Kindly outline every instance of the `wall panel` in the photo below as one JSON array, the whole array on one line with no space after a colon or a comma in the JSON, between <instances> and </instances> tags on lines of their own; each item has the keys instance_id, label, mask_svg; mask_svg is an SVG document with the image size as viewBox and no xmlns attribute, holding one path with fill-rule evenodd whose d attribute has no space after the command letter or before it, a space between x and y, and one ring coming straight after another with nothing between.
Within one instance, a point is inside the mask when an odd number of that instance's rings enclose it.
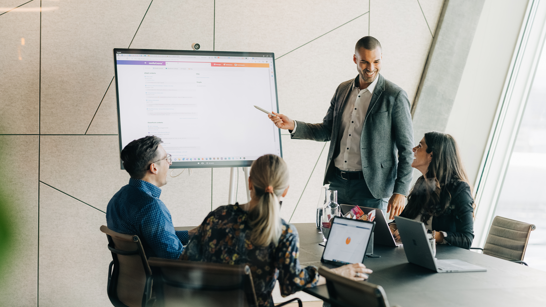
<instances>
[{"instance_id":1,"label":"wall panel","mask_svg":"<svg viewBox=\"0 0 546 307\"><path fill-rule=\"evenodd\" d=\"M320 196L320 190L323 184L328 153L329 143L326 143L324 150L320 156L316 161L316 166L313 172L309 174L309 181L305 190L302 192L300 201L296 208L294 208L290 221L292 223L312 223L316 221L315 213L319 202L322 204L324 200Z\"/></svg>"},{"instance_id":2,"label":"wall panel","mask_svg":"<svg viewBox=\"0 0 546 307\"><path fill-rule=\"evenodd\" d=\"M26 7L24 6L28 5L28 2L36 2L38 1L26 0L3 0L1 4L0 11L0 15L7 13L15 11L13 10L19 7L24 7L28 11L31 6L30 7Z\"/></svg>"},{"instance_id":3,"label":"wall panel","mask_svg":"<svg viewBox=\"0 0 546 307\"><path fill-rule=\"evenodd\" d=\"M166 49L191 50L192 43L199 43L201 46L201 50L213 50L214 12L214 0L192 0L186 1L168 0L166 1L154 1L147 14L130 48L151 49Z\"/></svg>"},{"instance_id":4,"label":"wall panel","mask_svg":"<svg viewBox=\"0 0 546 307\"><path fill-rule=\"evenodd\" d=\"M433 38L417 1L371 0L370 29L370 34L378 39L381 43L383 48L382 73L385 78L393 82L406 91L411 103L413 103Z\"/></svg>"},{"instance_id":5,"label":"wall panel","mask_svg":"<svg viewBox=\"0 0 546 307\"><path fill-rule=\"evenodd\" d=\"M166 49L191 50L192 43L199 43L202 50L213 50L214 2L210 0L206 1L197 1L156 1L149 9L130 48L141 49ZM87 134L99 134L103 133L114 134L118 132L116 94L115 79L109 89L88 130Z\"/></svg>"},{"instance_id":6,"label":"wall panel","mask_svg":"<svg viewBox=\"0 0 546 307\"><path fill-rule=\"evenodd\" d=\"M101 104L97 111L95 116L90 124L86 134L118 134L118 125L117 102L116 95L115 78L107 91Z\"/></svg>"},{"instance_id":7,"label":"wall panel","mask_svg":"<svg viewBox=\"0 0 546 307\"><path fill-rule=\"evenodd\" d=\"M106 224L105 214L43 184L40 188L40 255L39 306L107 306L111 305L106 293L107 269L111 259L111 254L108 249L106 236L99 230L100 226Z\"/></svg>"},{"instance_id":8,"label":"wall panel","mask_svg":"<svg viewBox=\"0 0 546 307\"><path fill-rule=\"evenodd\" d=\"M39 129L39 121L38 117L39 111L39 67L40 25L39 2L35 1L0 16L0 55L0 103L0 112L3 116L0 122L0 134L37 134ZM17 6L22 3L3 3L0 6L5 7ZM23 8L37 10L23 13Z\"/></svg>"},{"instance_id":9,"label":"wall panel","mask_svg":"<svg viewBox=\"0 0 546 307\"><path fill-rule=\"evenodd\" d=\"M368 16L364 15L345 25L308 44L276 61L277 67L277 76L279 103L280 112L294 119L312 123L321 122L329 107L332 98L339 84L344 81L355 78L357 74L356 65L353 60L355 42L362 37L368 35Z\"/></svg>"},{"instance_id":10,"label":"wall panel","mask_svg":"<svg viewBox=\"0 0 546 307\"><path fill-rule=\"evenodd\" d=\"M276 57L283 55L294 49L359 16L368 11L368 2L353 0L340 2L324 1L307 1L287 2L281 1L275 2L244 0L216 1L216 50L235 51L251 51L274 52Z\"/></svg>"},{"instance_id":11,"label":"wall panel","mask_svg":"<svg viewBox=\"0 0 546 307\"><path fill-rule=\"evenodd\" d=\"M168 184L162 187L162 193L160 198L164 201L171 213L174 225L177 226L195 226L200 225L206 215L210 212L211 206L211 169L193 169L190 175L186 169L183 174L175 178L168 178ZM176 175L181 171L175 169L172 173Z\"/></svg>"},{"instance_id":12,"label":"wall panel","mask_svg":"<svg viewBox=\"0 0 546 307\"><path fill-rule=\"evenodd\" d=\"M41 136L41 181L72 196L77 198L101 210L105 211L109 200L122 186L127 184L129 180L129 174L120 168L118 136Z\"/></svg>"},{"instance_id":13,"label":"wall panel","mask_svg":"<svg viewBox=\"0 0 546 307\"><path fill-rule=\"evenodd\" d=\"M283 157L288 166L290 173L290 187L287 195L283 201L281 212L281 216L288 222L303 192L309 177L318 159L322 149L326 143L303 140L293 140L287 135L282 135L283 149ZM316 166L318 170L326 168L324 164ZM318 192L318 187L315 186L311 187L307 186L308 189L316 189Z\"/></svg>"},{"instance_id":14,"label":"wall panel","mask_svg":"<svg viewBox=\"0 0 546 307\"><path fill-rule=\"evenodd\" d=\"M129 175L126 171L120 169L119 156L119 144L117 136L42 136L41 173L41 180L45 183L83 201L105 212L107 205L111 198L120 188L128 183ZM187 170L178 177L168 177L168 184L162 188L163 191L161 197L171 211L173 219L177 226L195 225L201 222L204 217L210 210L211 173L210 169L194 169L190 176ZM181 170L173 170L172 174L176 176Z\"/></svg>"},{"instance_id":15,"label":"wall panel","mask_svg":"<svg viewBox=\"0 0 546 307\"><path fill-rule=\"evenodd\" d=\"M212 209L228 204L229 194L230 170L230 168L216 168L212 170L213 181L212 186L213 197L212 195ZM241 199L241 203L247 202L243 199ZM242 173L240 170L237 171ZM241 174L238 175L241 177Z\"/></svg>"},{"instance_id":16,"label":"wall panel","mask_svg":"<svg viewBox=\"0 0 546 307\"><path fill-rule=\"evenodd\" d=\"M436 30L437 26L441 13L444 4L444 0L418 0L418 4L419 4L425 19L430 30L433 36Z\"/></svg>"},{"instance_id":17,"label":"wall panel","mask_svg":"<svg viewBox=\"0 0 546 307\"><path fill-rule=\"evenodd\" d=\"M230 168L214 168L213 171L213 191L212 208L214 209L220 206L226 205L228 204L229 196ZM237 168L235 180L235 192L235 199L237 203L243 204L248 202L246 194L246 179L244 173L243 168Z\"/></svg>"},{"instance_id":18,"label":"wall panel","mask_svg":"<svg viewBox=\"0 0 546 307\"><path fill-rule=\"evenodd\" d=\"M42 133L55 134L84 134L114 74L112 49L116 47L128 48L151 1L146 0L126 1L111 1L101 0L92 2L72 1L57 2L58 10L43 12L42 21L42 108L41 121Z\"/></svg>"}]
</instances>

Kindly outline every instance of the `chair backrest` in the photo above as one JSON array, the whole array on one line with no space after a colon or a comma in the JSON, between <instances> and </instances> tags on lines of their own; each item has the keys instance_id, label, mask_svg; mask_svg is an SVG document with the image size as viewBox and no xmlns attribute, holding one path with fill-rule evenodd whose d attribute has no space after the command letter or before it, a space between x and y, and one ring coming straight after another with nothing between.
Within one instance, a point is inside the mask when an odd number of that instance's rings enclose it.
<instances>
[{"instance_id":1,"label":"chair backrest","mask_svg":"<svg viewBox=\"0 0 546 307\"><path fill-rule=\"evenodd\" d=\"M500 216L496 216L493 221L482 253L495 257L514 261L522 261L524 258L531 231L536 228L534 225L506 218Z\"/></svg>"},{"instance_id":2,"label":"chair backrest","mask_svg":"<svg viewBox=\"0 0 546 307\"><path fill-rule=\"evenodd\" d=\"M108 285L108 295L112 303L116 306L145 306L147 302L151 297L152 277L151 279L152 272L150 268L140 240L137 235L128 235L115 232L103 225L99 229L107 235L108 243L108 247L112 254L113 260L109 274L110 278Z\"/></svg>"},{"instance_id":3,"label":"chair backrest","mask_svg":"<svg viewBox=\"0 0 546 307\"><path fill-rule=\"evenodd\" d=\"M341 276L324 267L319 267L319 274L326 278L327 287L329 296L332 301L332 307L354 307L358 306L375 307L389 307L385 292L381 286L373 284L367 282L355 281L349 279Z\"/></svg>"},{"instance_id":4,"label":"chair backrest","mask_svg":"<svg viewBox=\"0 0 546 307\"><path fill-rule=\"evenodd\" d=\"M178 306L205 306L209 307L224 306L257 306L257 301L252 280L250 268L246 265L234 265L176 260L157 258L152 258L148 259L151 267L160 269L160 278L156 277L155 281L163 289L162 293L163 297L156 297L163 307Z\"/></svg>"}]
</instances>

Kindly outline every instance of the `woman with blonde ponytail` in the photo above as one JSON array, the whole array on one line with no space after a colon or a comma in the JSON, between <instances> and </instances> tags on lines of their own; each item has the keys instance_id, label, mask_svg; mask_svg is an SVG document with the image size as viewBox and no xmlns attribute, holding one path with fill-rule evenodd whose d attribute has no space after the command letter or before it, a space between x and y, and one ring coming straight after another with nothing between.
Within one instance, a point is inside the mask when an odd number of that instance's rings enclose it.
<instances>
[{"instance_id":1,"label":"woman with blonde ponytail","mask_svg":"<svg viewBox=\"0 0 546 307\"><path fill-rule=\"evenodd\" d=\"M247 204L238 204L222 206L211 212L199 227L184 251L181 258L187 260L232 264L248 264L251 269L259 306L274 306L271 294L278 276L282 296L289 295L304 288L324 283L324 279L319 277L317 268L313 266L302 268L298 262L299 240L296 228L283 220L280 215L280 200L287 194L289 186L289 174L287 166L283 159L275 155L263 155L252 164L249 180L251 199ZM353 264L336 269L339 274L357 280L363 280L369 271L361 264Z\"/></svg>"},{"instance_id":2,"label":"woman with blonde ponytail","mask_svg":"<svg viewBox=\"0 0 546 307\"><path fill-rule=\"evenodd\" d=\"M258 246L266 246L272 243L276 246L280 237L282 229L279 198L286 196L289 185L289 176L288 169L285 162L280 157L273 155L267 155L260 158L253 163L250 173L249 184L249 190L258 199L258 203L250 208L252 201L248 203L246 208L249 213L251 227L253 228L251 238L251 242Z\"/></svg>"}]
</instances>

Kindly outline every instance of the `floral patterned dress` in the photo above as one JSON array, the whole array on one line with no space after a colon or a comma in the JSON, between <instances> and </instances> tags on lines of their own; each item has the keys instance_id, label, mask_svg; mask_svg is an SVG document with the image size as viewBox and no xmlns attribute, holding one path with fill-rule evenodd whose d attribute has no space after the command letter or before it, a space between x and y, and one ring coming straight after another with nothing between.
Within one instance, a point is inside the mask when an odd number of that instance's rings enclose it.
<instances>
[{"instance_id":1,"label":"floral patterned dress","mask_svg":"<svg viewBox=\"0 0 546 307\"><path fill-rule=\"evenodd\" d=\"M299 263L299 240L296 228L282 220L282 232L277 247L273 243L265 247L254 246L249 240L252 230L247 213L237 203L234 205L222 206L211 212L199 227L197 233L193 236L182 254L181 259L186 260L220 263L236 265L245 264L249 265L252 275L259 306L273 306L271 293L278 278L282 296L287 296L304 288L314 286L318 283L319 277L317 268L313 266L302 268Z\"/></svg>"}]
</instances>

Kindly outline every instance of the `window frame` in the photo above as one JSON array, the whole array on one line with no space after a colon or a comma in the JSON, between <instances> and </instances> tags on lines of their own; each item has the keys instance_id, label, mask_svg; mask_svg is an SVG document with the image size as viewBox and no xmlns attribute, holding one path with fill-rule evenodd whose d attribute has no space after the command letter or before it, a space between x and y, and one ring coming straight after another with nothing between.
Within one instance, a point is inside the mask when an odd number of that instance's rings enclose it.
<instances>
[{"instance_id":1,"label":"window frame","mask_svg":"<svg viewBox=\"0 0 546 307\"><path fill-rule=\"evenodd\" d=\"M525 15L512 58L499 102L491 128L475 183L474 192L477 208L475 214L475 237L473 246L483 247L496 209L519 129L539 61L546 37L546 0L529 0Z\"/></svg>"}]
</instances>

